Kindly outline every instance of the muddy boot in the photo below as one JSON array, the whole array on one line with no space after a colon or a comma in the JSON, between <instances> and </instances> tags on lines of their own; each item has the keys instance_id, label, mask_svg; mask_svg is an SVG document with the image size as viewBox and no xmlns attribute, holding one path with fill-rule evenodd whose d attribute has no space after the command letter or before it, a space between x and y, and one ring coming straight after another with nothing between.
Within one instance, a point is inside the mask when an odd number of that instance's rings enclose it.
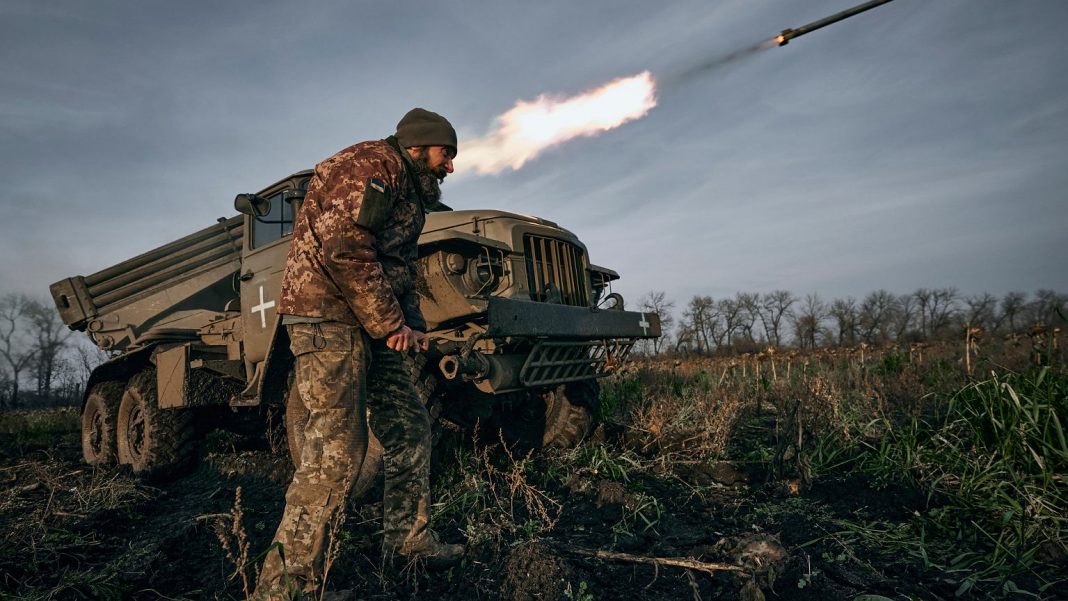
<instances>
[{"instance_id":1,"label":"muddy boot","mask_svg":"<svg viewBox=\"0 0 1068 601\"><path fill-rule=\"evenodd\" d=\"M427 529L424 535L415 540L409 540L398 549L386 552L387 559L393 563L416 564L425 565L427 569L434 570L446 569L455 565L462 559L465 551L465 546L461 544L452 544L439 541L436 534Z\"/></svg>"}]
</instances>

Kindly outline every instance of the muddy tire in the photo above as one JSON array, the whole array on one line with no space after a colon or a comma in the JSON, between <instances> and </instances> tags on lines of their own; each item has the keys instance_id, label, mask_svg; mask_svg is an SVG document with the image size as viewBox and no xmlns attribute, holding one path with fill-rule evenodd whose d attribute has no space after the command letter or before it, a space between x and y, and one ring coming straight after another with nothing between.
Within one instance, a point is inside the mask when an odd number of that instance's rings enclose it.
<instances>
[{"instance_id":1,"label":"muddy tire","mask_svg":"<svg viewBox=\"0 0 1068 601\"><path fill-rule=\"evenodd\" d=\"M119 405L117 420L117 453L119 464L129 464L135 474L148 479L161 479L176 475L189 466L195 454L195 440L192 413L185 409L159 409L156 388L156 375L154 370L145 370L133 377L126 387Z\"/></svg>"},{"instance_id":2,"label":"muddy tire","mask_svg":"<svg viewBox=\"0 0 1068 601\"><path fill-rule=\"evenodd\" d=\"M107 466L115 464L117 455L116 433L118 411L124 387L122 382L102 382L93 386L88 395L82 413L81 437L83 456L86 463L92 466Z\"/></svg>"},{"instance_id":3,"label":"muddy tire","mask_svg":"<svg viewBox=\"0 0 1068 601\"><path fill-rule=\"evenodd\" d=\"M304 440L304 428L308 418L308 411L299 397L295 377L291 377L286 409L286 430L290 456L294 467L299 466ZM382 473L384 449L370 427L370 410L367 417L368 429L368 446L360 472L350 493L351 498L360 498L374 486L377 476ZM438 381L434 374L422 369L426 361L421 356L412 363L412 370L420 370L420 374L415 383L416 392L426 407L437 389ZM435 407L427 406L431 414L432 437L435 441L440 429L437 424Z\"/></svg>"},{"instance_id":4,"label":"muddy tire","mask_svg":"<svg viewBox=\"0 0 1068 601\"><path fill-rule=\"evenodd\" d=\"M598 406L599 384L595 381L585 381L556 387L544 394L545 410L545 423L542 446L568 449L576 446L592 432L596 424L594 408Z\"/></svg>"}]
</instances>

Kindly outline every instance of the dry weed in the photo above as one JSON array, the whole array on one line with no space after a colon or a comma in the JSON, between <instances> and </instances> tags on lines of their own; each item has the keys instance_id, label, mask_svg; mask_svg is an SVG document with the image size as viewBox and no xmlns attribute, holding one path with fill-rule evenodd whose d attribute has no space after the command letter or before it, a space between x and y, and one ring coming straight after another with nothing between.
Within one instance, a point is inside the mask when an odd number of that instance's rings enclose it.
<instances>
[{"instance_id":1,"label":"dry weed","mask_svg":"<svg viewBox=\"0 0 1068 601\"><path fill-rule=\"evenodd\" d=\"M234 571L228 579L232 581L237 578L241 579L244 594L246 599L251 599L252 590L250 586L250 580L248 570L250 564L249 557L250 544L243 523L244 512L242 504L242 489L239 485L235 492L235 501L229 513L215 515L214 530L227 558L234 566ZM258 576L257 569L251 579L253 583Z\"/></svg>"},{"instance_id":2,"label":"dry weed","mask_svg":"<svg viewBox=\"0 0 1068 601\"><path fill-rule=\"evenodd\" d=\"M534 451L529 452L517 461L502 435L501 448L508 460L508 465L506 469L496 467L490 457L490 448L483 448L480 453L483 473L490 484L489 491L495 500L497 507L503 511L515 522L517 500L529 515L541 521L542 527L545 531L551 531L559 521L562 504L543 491L534 486L527 480L526 474ZM503 482L507 489L507 501L497 492L497 487L492 484L496 481Z\"/></svg>"}]
</instances>

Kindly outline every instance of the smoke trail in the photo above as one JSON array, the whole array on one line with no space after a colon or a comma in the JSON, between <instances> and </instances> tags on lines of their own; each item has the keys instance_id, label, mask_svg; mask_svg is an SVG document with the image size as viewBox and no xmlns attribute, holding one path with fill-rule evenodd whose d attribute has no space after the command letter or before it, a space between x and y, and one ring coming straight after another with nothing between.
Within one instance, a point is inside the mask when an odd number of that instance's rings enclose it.
<instances>
[{"instance_id":1,"label":"smoke trail","mask_svg":"<svg viewBox=\"0 0 1068 601\"><path fill-rule=\"evenodd\" d=\"M518 101L513 108L497 117L492 131L483 137L461 143L461 151L456 161L459 173L470 170L482 175L497 173L507 168L516 170L548 148L580 136L593 136L644 116L657 104L655 80L650 72L646 71L634 76L617 79L595 89L572 97L558 97L544 94L531 101Z\"/></svg>"},{"instance_id":2,"label":"smoke trail","mask_svg":"<svg viewBox=\"0 0 1068 601\"><path fill-rule=\"evenodd\" d=\"M760 51L775 47L778 43L778 39L771 39L721 55L710 60L706 60L687 68L674 73L664 78L665 86L673 86L741 61L754 55Z\"/></svg>"}]
</instances>

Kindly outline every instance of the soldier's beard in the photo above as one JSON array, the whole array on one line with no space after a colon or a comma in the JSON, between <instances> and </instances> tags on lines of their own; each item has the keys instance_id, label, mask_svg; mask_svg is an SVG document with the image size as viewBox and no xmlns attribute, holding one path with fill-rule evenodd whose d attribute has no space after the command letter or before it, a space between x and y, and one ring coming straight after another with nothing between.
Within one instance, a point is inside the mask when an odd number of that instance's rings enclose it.
<instances>
[{"instance_id":1,"label":"soldier's beard","mask_svg":"<svg viewBox=\"0 0 1068 601\"><path fill-rule=\"evenodd\" d=\"M423 195L425 201L436 202L440 201L442 194L440 186L440 182L444 180L445 174L444 169L439 170L442 172L440 175L433 170L428 163L426 155L415 158L413 161L415 168L415 174L419 182Z\"/></svg>"}]
</instances>

